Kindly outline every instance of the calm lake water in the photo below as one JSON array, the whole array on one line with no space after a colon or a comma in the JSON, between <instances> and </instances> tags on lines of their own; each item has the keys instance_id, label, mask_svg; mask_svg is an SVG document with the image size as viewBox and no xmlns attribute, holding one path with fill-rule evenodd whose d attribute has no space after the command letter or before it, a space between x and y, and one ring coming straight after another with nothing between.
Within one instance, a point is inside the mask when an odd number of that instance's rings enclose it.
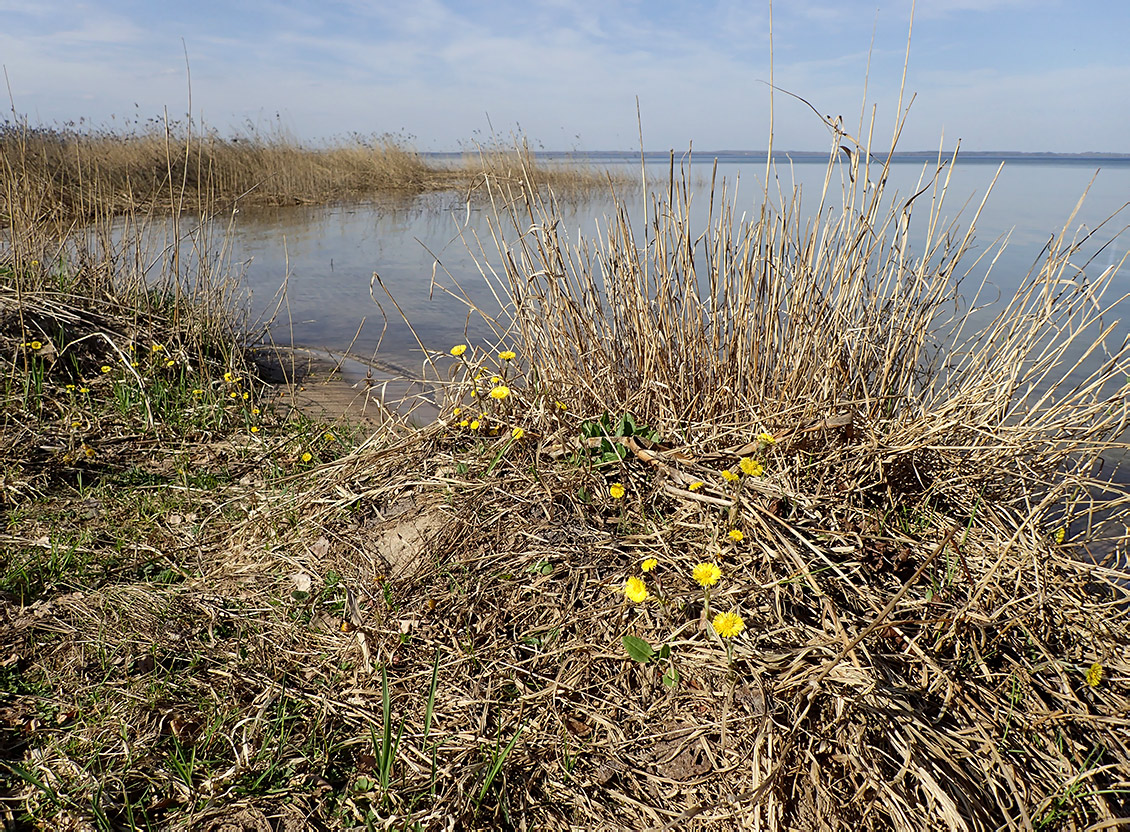
<instances>
[{"instance_id":1,"label":"calm lake water","mask_svg":"<svg viewBox=\"0 0 1130 832\"><path fill-rule=\"evenodd\" d=\"M365 204L244 211L236 216L232 249L233 266L243 270L254 316L274 316L270 334L276 342L348 352L418 373L425 355L383 290L371 280L378 273L427 349L446 352L452 345L487 334L463 305L432 284L450 287L457 281L477 303L494 304L465 240L482 239L488 262L498 262L483 205L467 206L459 194L443 193L408 199L386 199ZM1060 231L1089 185L1091 190L1070 229L1085 231L1095 228L1130 200L1130 162L1053 161L1007 161L978 221L973 257L1007 235L1008 245L994 268L991 282L1004 296L1013 292L1050 238ZM963 228L976 211L1000 163L958 160L948 189L943 214ZM765 162L721 159L717 170L738 213L754 213L761 202ZM604 190L563 207L562 226L572 240L593 239L613 205ZM773 190L801 185L805 210L815 210L826 165L818 161L779 162ZM1130 232L1122 231L1129 217L1121 215L1094 237L1098 243L1111 242L1087 269L1091 276L1116 263L1130 250ZM903 201L916 192L925 164L920 161L901 161L893 166L886 193ZM688 166L694 190L692 218L704 229L712 160L704 157ZM643 226L643 200L639 189L627 196L637 234ZM666 161L648 164L648 175L665 190L668 166ZM1111 290L1130 292L1130 269L1123 269ZM639 162L606 164L639 179ZM925 226L928 195L916 204L915 221ZM279 306L278 292L285 286L285 297Z\"/></svg>"}]
</instances>

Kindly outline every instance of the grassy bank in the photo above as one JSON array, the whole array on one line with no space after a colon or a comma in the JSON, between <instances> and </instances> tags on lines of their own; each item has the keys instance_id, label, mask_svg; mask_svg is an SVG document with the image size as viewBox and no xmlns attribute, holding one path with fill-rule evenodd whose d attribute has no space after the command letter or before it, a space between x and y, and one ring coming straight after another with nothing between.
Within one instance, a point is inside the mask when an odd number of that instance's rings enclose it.
<instances>
[{"instance_id":1,"label":"grassy bank","mask_svg":"<svg viewBox=\"0 0 1130 832\"><path fill-rule=\"evenodd\" d=\"M214 132L197 132L175 125L123 132L30 126L26 123L0 127L0 226L34 205L50 211L49 215L30 215L34 221L82 219L149 209L207 211L232 206L314 204L362 199L384 192L419 193L438 190L476 192L489 180L552 186L560 194L608 185L608 174L574 165L531 164L530 153L497 146L466 154L460 162L436 162L412 150L406 141L397 137L354 138L320 146L305 145L287 135L226 137Z\"/></svg>"},{"instance_id":2,"label":"grassy bank","mask_svg":"<svg viewBox=\"0 0 1130 832\"><path fill-rule=\"evenodd\" d=\"M193 263L164 261L165 280L132 270L128 239L60 241L37 224L19 224L0 262L0 350L4 357L3 580L0 658L4 808L9 826L94 828L567 829L1111 829L1130 816L1130 621L1123 573L1130 497L1099 463L1126 449L1130 363L1118 298L1102 299L1115 274L1078 262L1081 241L1066 232L989 325L971 332L959 288L974 229L941 222L950 158L925 169L920 198L884 192L889 155L837 131L818 210L794 193L766 193L760 213L742 221L719 185L709 227L692 228L681 182L642 211L624 202L595 242L565 238L554 202L521 179L491 180L499 255L483 268L501 300L490 344L429 345L445 387L440 420L420 430L391 421L368 437L300 419L255 381L227 286L202 236Z\"/></svg>"}]
</instances>

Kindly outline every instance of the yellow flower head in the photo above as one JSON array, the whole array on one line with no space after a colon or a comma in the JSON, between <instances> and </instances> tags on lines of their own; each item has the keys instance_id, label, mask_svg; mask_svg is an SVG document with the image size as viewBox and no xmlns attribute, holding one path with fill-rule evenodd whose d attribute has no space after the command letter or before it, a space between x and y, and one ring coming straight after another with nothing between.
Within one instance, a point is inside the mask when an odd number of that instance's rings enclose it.
<instances>
[{"instance_id":1,"label":"yellow flower head","mask_svg":"<svg viewBox=\"0 0 1130 832\"><path fill-rule=\"evenodd\" d=\"M111 372L111 367L107 365L102 365L100 369L103 374L107 374Z\"/></svg>"},{"instance_id":2,"label":"yellow flower head","mask_svg":"<svg viewBox=\"0 0 1130 832\"><path fill-rule=\"evenodd\" d=\"M326 431L323 436L325 440L329 442L336 441L336 436L331 432Z\"/></svg>"},{"instance_id":3,"label":"yellow flower head","mask_svg":"<svg viewBox=\"0 0 1130 832\"><path fill-rule=\"evenodd\" d=\"M462 408L460 407L455 407L453 410L453 416L458 416L462 413Z\"/></svg>"},{"instance_id":4,"label":"yellow flower head","mask_svg":"<svg viewBox=\"0 0 1130 832\"><path fill-rule=\"evenodd\" d=\"M500 385L495 387L490 391L489 396L497 400L501 400L510 395L510 389L504 385Z\"/></svg>"},{"instance_id":5,"label":"yellow flower head","mask_svg":"<svg viewBox=\"0 0 1130 832\"><path fill-rule=\"evenodd\" d=\"M301 461L305 463L310 462L312 458L312 454L308 451L301 454Z\"/></svg>"},{"instance_id":6,"label":"yellow flower head","mask_svg":"<svg viewBox=\"0 0 1130 832\"><path fill-rule=\"evenodd\" d=\"M157 343L151 344L151 353L157 353L162 352L164 349L163 345Z\"/></svg>"},{"instance_id":7,"label":"yellow flower head","mask_svg":"<svg viewBox=\"0 0 1130 832\"><path fill-rule=\"evenodd\" d=\"M742 457L739 462L740 468L747 476L760 477L764 472L764 466L758 461L748 457Z\"/></svg>"},{"instance_id":8,"label":"yellow flower head","mask_svg":"<svg viewBox=\"0 0 1130 832\"><path fill-rule=\"evenodd\" d=\"M71 391L73 392L76 388L77 387L73 384L68 384L64 386L67 391Z\"/></svg>"},{"instance_id":9,"label":"yellow flower head","mask_svg":"<svg viewBox=\"0 0 1130 832\"><path fill-rule=\"evenodd\" d=\"M37 351L42 349L42 343L37 340L33 340L29 345L33 351Z\"/></svg>"},{"instance_id":10,"label":"yellow flower head","mask_svg":"<svg viewBox=\"0 0 1130 832\"><path fill-rule=\"evenodd\" d=\"M1096 662L1090 666L1086 674L1086 684L1091 687L1096 687L1101 683L1104 673L1104 669L1101 663Z\"/></svg>"},{"instance_id":11,"label":"yellow flower head","mask_svg":"<svg viewBox=\"0 0 1130 832\"><path fill-rule=\"evenodd\" d=\"M82 393L89 393L89 388L84 386L80 388L79 387L79 392Z\"/></svg>"},{"instance_id":12,"label":"yellow flower head","mask_svg":"<svg viewBox=\"0 0 1130 832\"><path fill-rule=\"evenodd\" d=\"M458 423L460 427L467 427L469 424L469 420L467 419L463 419Z\"/></svg>"},{"instance_id":13,"label":"yellow flower head","mask_svg":"<svg viewBox=\"0 0 1130 832\"><path fill-rule=\"evenodd\" d=\"M139 362L135 361L131 361L130 364L131 367L136 368L139 366ZM170 362L170 366L171 364L173 362Z\"/></svg>"},{"instance_id":14,"label":"yellow flower head","mask_svg":"<svg viewBox=\"0 0 1130 832\"><path fill-rule=\"evenodd\" d=\"M724 638L732 638L740 634L745 629L745 624L740 614L733 612L717 613L712 622L713 626L718 635Z\"/></svg>"},{"instance_id":15,"label":"yellow flower head","mask_svg":"<svg viewBox=\"0 0 1130 832\"><path fill-rule=\"evenodd\" d=\"M1061 527L1055 531L1055 540L1056 544L1062 544L1066 537L1066 527Z\"/></svg>"},{"instance_id":16,"label":"yellow flower head","mask_svg":"<svg viewBox=\"0 0 1130 832\"><path fill-rule=\"evenodd\" d=\"M736 542L740 542L744 539L744 535L742 531L737 529L729 530L728 536L731 541Z\"/></svg>"},{"instance_id":17,"label":"yellow flower head","mask_svg":"<svg viewBox=\"0 0 1130 832\"><path fill-rule=\"evenodd\" d=\"M617 482L611 485L609 489L610 495L615 499L621 499L625 494L625 488L621 483Z\"/></svg>"},{"instance_id":18,"label":"yellow flower head","mask_svg":"<svg viewBox=\"0 0 1130 832\"><path fill-rule=\"evenodd\" d=\"M623 590L626 597L635 603L641 603L645 601L649 598L649 593L643 580L637 577L629 577L624 585Z\"/></svg>"},{"instance_id":19,"label":"yellow flower head","mask_svg":"<svg viewBox=\"0 0 1130 832\"><path fill-rule=\"evenodd\" d=\"M693 491L697 491L703 487L704 483L701 481L696 481L689 484L688 489L693 492Z\"/></svg>"},{"instance_id":20,"label":"yellow flower head","mask_svg":"<svg viewBox=\"0 0 1130 832\"><path fill-rule=\"evenodd\" d=\"M561 411L567 410L567 405L560 401L555 401L555 407L559 410L563 410Z\"/></svg>"},{"instance_id":21,"label":"yellow flower head","mask_svg":"<svg viewBox=\"0 0 1130 832\"><path fill-rule=\"evenodd\" d=\"M703 562L695 566L692 573L693 579L704 588L712 586L717 583L721 576L721 570L717 565L711 562Z\"/></svg>"},{"instance_id":22,"label":"yellow flower head","mask_svg":"<svg viewBox=\"0 0 1130 832\"><path fill-rule=\"evenodd\" d=\"M241 380L239 377L235 376L230 372L225 372L223 377L225 382L232 384L239 384Z\"/></svg>"},{"instance_id":23,"label":"yellow flower head","mask_svg":"<svg viewBox=\"0 0 1130 832\"><path fill-rule=\"evenodd\" d=\"M198 388L191 391L194 398L198 398L202 396L204 391Z\"/></svg>"},{"instance_id":24,"label":"yellow flower head","mask_svg":"<svg viewBox=\"0 0 1130 832\"><path fill-rule=\"evenodd\" d=\"M458 344L453 347L450 351L451 356L459 357L463 355L466 351L467 347L465 344Z\"/></svg>"},{"instance_id":25,"label":"yellow flower head","mask_svg":"<svg viewBox=\"0 0 1130 832\"><path fill-rule=\"evenodd\" d=\"M776 440L773 434L766 432L760 432L757 437L758 441L767 445L771 445L775 444Z\"/></svg>"},{"instance_id":26,"label":"yellow flower head","mask_svg":"<svg viewBox=\"0 0 1130 832\"><path fill-rule=\"evenodd\" d=\"M525 432L523 428L519 427L512 428L511 435L512 439L516 441L521 440L524 436Z\"/></svg>"},{"instance_id":27,"label":"yellow flower head","mask_svg":"<svg viewBox=\"0 0 1130 832\"><path fill-rule=\"evenodd\" d=\"M237 399L239 395L235 392L231 392L230 394L229 392L229 398L233 399Z\"/></svg>"},{"instance_id":28,"label":"yellow flower head","mask_svg":"<svg viewBox=\"0 0 1130 832\"><path fill-rule=\"evenodd\" d=\"M258 407L253 407L250 412L254 415L259 415L261 411Z\"/></svg>"},{"instance_id":29,"label":"yellow flower head","mask_svg":"<svg viewBox=\"0 0 1130 832\"><path fill-rule=\"evenodd\" d=\"M479 419L471 421L470 426L470 430L479 430L481 424Z\"/></svg>"},{"instance_id":30,"label":"yellow flower head","mask_svg":"<svg viewBox=\"0 0 1130 832\"><path fill-rule=\"evenodd\" d=\"M737 474L727 469L721 472L722 477L729 482L735 482L740 478Z\"/></svg>"},{"instance_id":31,"label":"yellow flower head","mask_svg":"<svg viewBox=\"0 0 1130 832\"><path fill-rule=\"evenodd\" d=\"M258 426L251 426L250 428L250 432L253 433L258 433L260 429L259 428Z\"/></svg>"},{"instance_id":32,"label":"yellow flower head","mask_svg":"<svg viewBox=\"0 0 1130 832\"><path fill-rule=\"evenodd\" d=\"M94 448L88 445L84 444L82 448L84 455L88 458L92 458L96 456L96 452Z\"/></svg>"},{"instance_id":33,"label":"yellow flower head","mask_svg":"<svg viewBox=\"0 0 1130 832\"><path fill-rule=\"evenodd\" d=\"M507 350L499 353L499 357L501 360L508 361L513 360L517 355L512 351Z\"/></svg>"},{"instance_id":34,"label":"yellow flower head","mask_svg":"<svg viewBox=\"0 0 1130 832\"><path fill-rule=\"evenodd\" d=\"M170 368L174 366L175 366L175 360L171 359L170 359L166 361L166 367ZM133 366L137 366L137 362L133 362Z\"/></svg>"},{"instance_id":35,"label":"yellow flower head","mask_svg":"<svg viewBox=\"0 0 1130 832\"><path fill-rule=\"evenodd\" d=\"M248 400L249 398L249 394L248 392L244 392L243 394L242 392L242 399L244 400Z\"/></svg>"},{"instance_id":36,"label":"yellow flower head","mask_svg":"<svg viewBox=\"0 0 1130 832\"><path fill-rule=\"evenodd\" d=\"M493 375L490 380L492 384L497 384L502 380L500 376L494 375Z\"/></svg>"},{"instance_id":37,"label":"yellow flower head","mask_svg":"<svg viewBox=\"0 0 1130 832\"><path fill-rule=\"evenodd\" d=\"M657 567L658 563L657 558L647 558L642 562L641 567L642 572L649 572L653 570Z\"/></svg>"}]
</instances>

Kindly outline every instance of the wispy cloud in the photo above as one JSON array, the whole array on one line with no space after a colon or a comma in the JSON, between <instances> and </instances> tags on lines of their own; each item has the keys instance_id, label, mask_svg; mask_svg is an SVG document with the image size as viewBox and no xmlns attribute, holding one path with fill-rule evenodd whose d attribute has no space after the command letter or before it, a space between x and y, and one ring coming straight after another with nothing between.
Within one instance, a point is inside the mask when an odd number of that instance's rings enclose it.
<instances>
[{"instance_id":1,"label":"wispy cloud","mask_svg":"<svg viewBox=\"0 0 1130 832\"><path fill-rule=\"evenodd\" d=\"M107 118L112 114L180 110L188 95L182 40L187 48L195 106L222 129L281 114L291 131L312 138L351 132L406 131L428 148L453 148L487 130L487 118L503 134L518 125L547 146L632 147L636 144L635 99L640 98L648 147L763 147L767 130L770 64L768 5L731 0L713 0L690 8L673 0L391 0L244 0L238 4L206 0L170 9L120 0L19 2L0 0L6 25L0 30L0 61L8 70L18 108L42 119ZM1130 23L1130 7L1098 12L1088 4L1067 5L1065 0L934 0L917 5L906 92L918 94L904 146L933 147L941 128L975 146L1021 149L1130 149L1130 115L1109 103L1123 98L1130 61L1118 34ZM778 85L810 100L819 111L857 121L865 84L884 124L894 123L911 7L907 0L880 9L862 0L798 0L773 8L774 77ZM827 139L820 123L802 104L777 96L777 146L820 148ZM1014 35L1005 43L994 34L1006 28Z\"/></svg>"}]
</instances>

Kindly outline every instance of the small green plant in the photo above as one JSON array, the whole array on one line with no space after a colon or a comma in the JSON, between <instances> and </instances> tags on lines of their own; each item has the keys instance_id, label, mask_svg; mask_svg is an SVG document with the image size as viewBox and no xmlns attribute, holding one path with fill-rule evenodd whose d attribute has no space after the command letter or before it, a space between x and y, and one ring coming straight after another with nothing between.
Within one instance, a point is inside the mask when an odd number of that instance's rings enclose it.
<instances>
[{"instance_id":1,"label":"small green plant","mask_svg":"<svg viewBox=\"0 0 1130 832\"><path fill-rule=\"evenodd\" d=\"M495 742L487 748L489 762L484 780L475 801L476 811L480 809L487 794L510 754L513 750L525 727L525 723L520 724L514 735L503 748L502 743L502 726L500 721Z\"/></svg>"},{"instance_id":2,"label":"small green plant","mask_svg":"<svg viewBox=\"0 0 1130 832\"><path fill-rule=\"evenodd\" d=\"M680 677L672 657L672 652L669 644L662 644L657 651L650 643L643 639L626 633L622 638L622 643L629 657L642 664L647 664L653 662L667 662L667 666L662 674L661 681L669 689L673 689L678 685Z\"/></svg>"},{"instance_id":3,"label":"small green plant","mask_svg":"<svg viewBox=\"0 0 1130 832\"><path fill-rule=\"evenodd\" d=\"M387 804L396 756L405 727L405 721L401 720L394 737L388 681L387 666L382 666L382 717L381 732L378 738L375 727L370 728L376 765L376 770L382 802Z\"/></svg>"},{"instance_id":4,"label":"small green plant","mask_svg":"<svg viewBox=\"0 0 1130 832\"><path fill-rule=\"evenodd\" d=\"M606 411L598 420L585 420L580 427L580 433L587 450L587 456L596 467L620 462L628 455L629 449L622 440L629 438L641 438L649 442L659 441L659 435L655 430L644 424L637 424L635 416L627 412L615 419Z\"/></svg>"}]
</instances>

